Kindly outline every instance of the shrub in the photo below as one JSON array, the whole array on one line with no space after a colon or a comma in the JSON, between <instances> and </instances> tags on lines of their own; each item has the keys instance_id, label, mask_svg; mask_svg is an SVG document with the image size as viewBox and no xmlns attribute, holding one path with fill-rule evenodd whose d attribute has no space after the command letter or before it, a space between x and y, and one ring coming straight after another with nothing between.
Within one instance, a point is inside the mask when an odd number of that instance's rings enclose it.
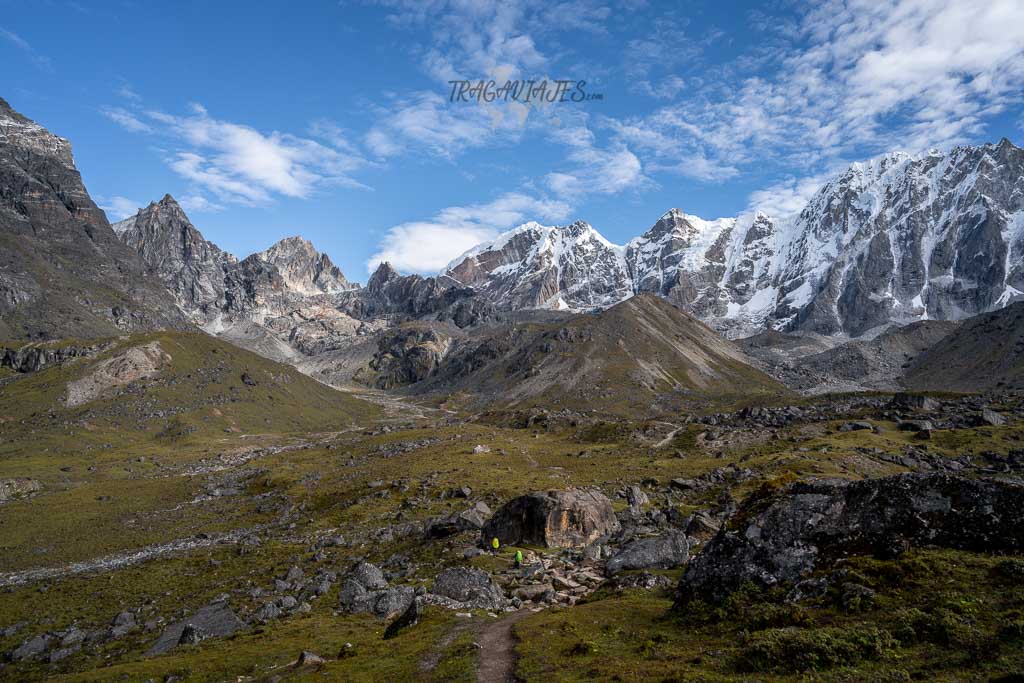
<instances>
[{"instance_id":1,"label":"shrub","mask_svg":"<svg viewBox=\"0 0 1024 683\"><path fill-rule=\"evenodd\" d=\"M852 665L867 659L879 659L890 649L896 645L896 641L888 631L875 628L853 628L847 629L831 627L812 630L798 629L773 629L750 635L736 659L736 668L741 671L752 672L795 672L826 669L837 666Z\"/></svg>"}]
</instances>

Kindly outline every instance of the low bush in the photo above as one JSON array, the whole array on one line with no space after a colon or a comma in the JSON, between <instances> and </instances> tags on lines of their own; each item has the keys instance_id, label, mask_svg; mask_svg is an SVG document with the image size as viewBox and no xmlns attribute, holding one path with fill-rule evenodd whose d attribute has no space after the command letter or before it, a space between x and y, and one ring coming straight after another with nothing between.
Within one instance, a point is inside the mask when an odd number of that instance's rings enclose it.
<instances>
[{"instance_id":1,"label":"low bush","mask_svg":"<svg viewBox=\"0 0 1024 683\"><path fill-rule=\"evenodd\" d=\"M772 629L750 635L736 658L736 669L746 672L774 672L787 673L827 669L832 667L853 665L864 660L877 660L898 644L890 632L882 629L862 627L848 629L830 627L817 629Z\"/></svg>"}]
</instances>

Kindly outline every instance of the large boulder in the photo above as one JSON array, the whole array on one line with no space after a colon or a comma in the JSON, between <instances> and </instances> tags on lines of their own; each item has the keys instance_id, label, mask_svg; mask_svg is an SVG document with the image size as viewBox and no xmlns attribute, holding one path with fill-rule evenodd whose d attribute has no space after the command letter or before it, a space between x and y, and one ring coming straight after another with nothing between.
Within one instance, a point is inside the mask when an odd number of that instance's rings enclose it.
<instances>
[{"instance_id":1,"label":"large boulder","mask_svg":"<svg viewBox=\"0 0 1024 683\"><path fill-rule=\"evenodd\" d=\"M503 545L523 543L548 547L582 547L616 532L621 528L609 499L600 492L587 490L571 489L559 491L536 492L513 499L499 509L483 528L482 535L485 544L489 544L492 538L498 538Z\"/></svg>"},{"instance_id":2,"label":"large boulder","mask_svg":"<svg viewBox=\"0 0 1024 683\"><path fill-rule=\"evenodd\" d=\"M487 573L479 569L468 567L456 567L445 570L437 576L431 589L432 594L442 596L463 604L466 608L474 608L492 610L502 609L506 606L507 601L501 588L495 584Z\"/></svg>"},{"instance_id":3,"label":"large boulder","mask_svg":"<svg viewBox=\"0 0 1024 683\"><path fill-rule=\"evenodd\" d=\"M150 655L162 654L181 644L197 642L196 638L203 639L210 637L224 637L233 635L243 626L242 622L225 602L214 602L199 609L191 616L171 624L165 628L161 635L145 654Z\"/></svg>"},{"instance_id":4,"label":"large boulder","mask_svg":"<svg viewBox=\"0 0 1024 683\"><path fill-rule=\"evenodd\" d=\"M889 406L897 410L905 410L931 412L938 411L941 407L940 402L933 398L921 394L901 393L894 394Z\"/></svg>"},{"instance_id":5,"label":"large boulder","mask_svg":"<svg viewBox=\"0 0 1024 683\"><path fill-rule=\"evenodd\" d=\"M698 598L718 603L746 582L765 587L794 584L815 570L849 554L871 554L881 557L893 556L912 546L934 546L981 552L1024 553L1024 486L1002 481L975 480L944 474L905 474L877 479L850 482L833 480L795 483L782 493L767 499L758 495L746 503L730 523L730 530L717 535L690 563L679 585L679 605Z\"/></svg>"},{"instance_id":6,"label":"large boulder","mask_svg":"<svg viewBox=\"0 0 1024 683\"><path fill-rule=\"evenodd\" d=\"M480 501L470 508L444 516L430 519L425 526L425 532L428 538L443 538L467 531L479 531L484 525L487 518L492 512L485 502Z\"/></svg>"},{"instance_id":7,"label":"large boulder","mask_svg":"<svg viewBox=\"0 0 1024 683\"><path fill-rule=\"evenodd\" d=\"M606 571L609 576L613 576L624 570L639 569L667 569L680 566L688 560L690 544L685 532L670 530L656 537L637 539L627 544L614 555L606 564Z\"/></svg>"},{"instance_id":8,"label":"large boulder","mask_svg":"<svg viewBox=\"0 0 1024 683\"><path fill-rule=\"evenodd\" d=\"M389 587L380 569L368 562L361 562L343 581L339 595L341 607L352 613L371 613L380 618L390 618L405 612L415 598L415 589L409 586Z\"/></svg>"}]
</instances>

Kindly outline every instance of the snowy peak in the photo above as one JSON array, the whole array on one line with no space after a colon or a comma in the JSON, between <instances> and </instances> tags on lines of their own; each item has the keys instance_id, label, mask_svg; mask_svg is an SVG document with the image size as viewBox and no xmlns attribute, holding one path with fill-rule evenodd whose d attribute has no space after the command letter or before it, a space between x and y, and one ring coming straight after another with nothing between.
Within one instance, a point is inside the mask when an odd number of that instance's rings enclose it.
<instances>
[{"instance_id":1,"label":"snowy peak","mask_svg":"<svg viewBox=\"0 0 1024 683\"><path fill-rule=\"evenodd\" d=\"M450 265L445 274L462 284L474 287L490 300L512 308L551 308L585 310L609 306L631 295L632 290L624 259L624 249L608 241L587 222L579 221L563 226L544 226L534 222L527 223L502 234L494 240L469 251Z\"/></svg>"},{"instance_id":2,"label":"snowy peak","mask_svg":"<svg viewBox=\"0 0 1024 683\"><path fill-rule=\"evenodd\" d=\"M672 207L651 228L622 247L611 243L585 222L555 228L529 222L465 253L445 271L462 284L471 285L496 306L507 308L540 307L586 310L606 306L641 292L657 293L730 335L752 334L767 327L859 336L888 325L927 319L958 320L1024 298L1024 151L1004 139L998 143L916 155L898 151L853 164L822 186L796 215L770 216L762 211L709 221Z\"/></svg>"}]
</instances>

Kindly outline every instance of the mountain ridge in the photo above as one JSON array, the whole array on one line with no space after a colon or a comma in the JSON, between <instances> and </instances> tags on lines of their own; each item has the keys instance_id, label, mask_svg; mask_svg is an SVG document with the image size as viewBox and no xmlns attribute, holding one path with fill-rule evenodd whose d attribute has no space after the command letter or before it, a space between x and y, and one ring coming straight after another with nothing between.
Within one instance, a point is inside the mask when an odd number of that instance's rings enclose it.
<instances>
[{"instance_id":1,"label":"mountain ridge","mask_svg":"<svg viewBox=\"0 0 1024 683\"><path fill-rule=\"evenodd\" d=\"M1024 152L1004 137L999 143L958 147L945 154L934 151L918 156L896 151L854 164L822 186L800 212L776 218L760 211L709 221L671 208L649 230L621 246L609 242L588 224L579 222L563 227L526 223L470 250L453 261L443 273L474 286L500 306L530 305L577 310L604 307L638 292L656 291L730 336L743 336L765 329L802 330L856 337L883 326L929 319L959 320L1019 300L1024 294L1024 268L1014 256L1024 252ZM587 226L588 246L563 252L552 246L564 232L574 232L579 224ZM592 297L593 289L572 275L581 272L598 281L599 298ZM520 294L525 281L528 296Z\"/></svg>"},{"instance_id":2,"label":"mountain ridge","mask_svg":"<svg viewBox=\"0 0 1024 683\"><path fill-rule=\"evenodd\" d=\"M75 165L70 142L15 111L6 101L0 98L0 337L39 339L73 336L96 337L163 328L185 329L187 325L168 293L153 280L150 270L137 253L120 242L103 212L92 200Z\"/></svg>"}]
</instances>

